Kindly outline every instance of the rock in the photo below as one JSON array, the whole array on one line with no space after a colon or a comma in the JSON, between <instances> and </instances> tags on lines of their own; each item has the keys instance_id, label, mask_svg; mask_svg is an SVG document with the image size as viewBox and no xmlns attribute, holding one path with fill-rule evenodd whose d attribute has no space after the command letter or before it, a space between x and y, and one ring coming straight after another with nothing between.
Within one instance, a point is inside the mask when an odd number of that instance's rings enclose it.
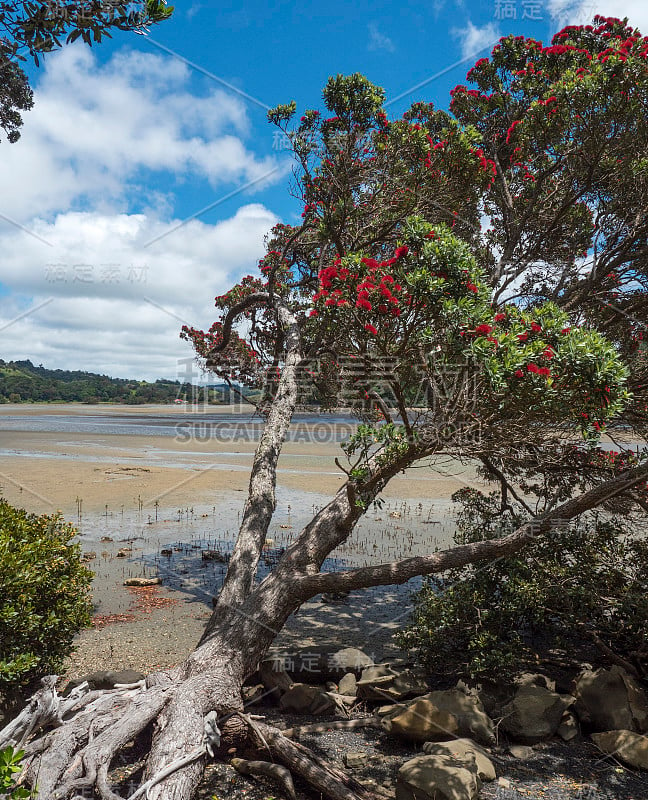
<instances>
[{"instance_id":1,"label":"rock","mask_svg":"<svg viewBox=\"0 0 648 800\"><path fill-rule=\"evenodd\" d=\"M173 553L172 549L161 549L160 553L162 554L160 555L167 557L171 557Z\"/></svg>"},{"instance_id":2,"label":"rock","mask_svg":"<svg viewBox=\"0 0 648 800\"><path fill-rule=\"evenodd\" d=\"M557 730L557 734L565 741L569 741L575 738L579 733L579 728L578 721L574 713L570 711L566 711Z\"/></svg>"},{"instance_id":3,"label":"rock","mask_svg":"<svg viewBox=\"0 0 648 800\"><path fill-rule=\"evenodd\" d=\"M418 695L425 694L429 688L422 673L412 669L398 669L388 664L379 664L363 669L361 677L357 682L357 694L360 699L379 700L390 699L399 700Z\"/></svg>"},{"instance_id":4,"label":"rock","mask_svg":"<svg viewBox=\"0 0 648 800\"><path fill-rule=\"evenodd\" d=\"M617 730L625 730L643 733L648 732L648 698L636 680L615 664L610 669L586 670L577 678L574 693L576 699L575 710L581 723L590 730L601 732Z\"/></svg>"},{"instance_id":5,"label":"rock","mask_svg":"<svg viewBox=\"0 0 648 800\"><path fill-rule=\"evenodd\" d=\"M503 777L499 777L501 778L498 778L497 785L502 788L507 789L511 787L511 782L510 780Z\"/></svg>"},{"instance_id":6,"label":"rock","mask_svg":"<svg viewBox=\"0 0 648 800\"><path fill-rule=\"evenodd\" d=\"M396 800L476 800L481 786L474 758L456 758L445 755L427 755L414 758L402 765L397 775L396 788Z\"/></svg>"},{"instance_id":7,"label":"rock","mask_svg":"<svg viewBox=\"0 0 648 800\"><path fill-rule=\"evenodd\" d=\"M82 562L85 562L96 559L97 553L93 551L86 551L88 552L83 552L81 559Z\"/></svg>"},{"instance_id":8,"label":"rock","mask_svg":"<svg viewBox=\"0 0 648 800\"><path fill-rule=\"evenodd\" d=\"M347 768L357 768L366 765L368 758L366 751L349 751L343 755L343 762Z\"/></svg>"},{"instance_id":9,"label":"rock","mask_svg":"<svg viewBox=\"0 0 648 800\"><path fill-rule=\"evenodd\" d=\"M328 648L314 649L299 652L281 653L268 657L267 661L273 661L296 681L314 684L323 684L327 681L338 681L347 673L351 672L358 677L364 668L373 664L372 658L356 648L347 648L336 650Z\"/></svg>"},{"instance_id":10,"label":"rock","mask_svg":"<svg viewBox=\"0 0 648 800\"><path fill-rule=\"evenodd\" d=\"M444 691L433 691L406 704L404 709L402 705L395 707L393 712L385 715L382 725L401 737L416 741L455 738L457 734L462 737L473 739L485 745L491 745L495 739L492 720L486 715L478 698L466 694L456 689Z\"/></svg>"},{"instance_id":11,"label":"rock","mask_svg":"<svg viewBox=\"0 0 648 800\"><path fill-rule=\"evenodd\" d=\"M502 729L515 740L527 744L534 744L554 735L560 725L564 711L574 703L574 698L569 695L562 696L548 689L533 683L525 683L518 688L512 701L503 708L503 719L501 725Z\"/></svg>"},{"instance_id":12,"label":"rock","mask_svg":"<svg viewBox=\"0 0 648 800\"><path fill-rule=\"evenodd\" d=\"M129 669L117 671L96 671L87 674L80 678L69 681L63 694L67 695L74 688L85 682L87 682L91 690L102 690L113 689L117 685L128 685L140 682L146 678L142 673Z\"/></svg>"},{"instance_id":13,"label":"rock","mask_svg":"<svg viewBox=\"0 0 648 800\"><path fill-rule=\"evenodd\" d=\"M515 758L519 760L526 760L532 757L536 753L531 746L525 745L510 745L508 749L509 753Z\"/></svg>"},{"instance_id":14,"label":"rock","mask_svg":"<svg viewBox=\"0 0 648 800\"><path fill-rule=\"evenodd\" d=\"M592 734L591 738L600 749L605 753L611 754L632 767L648 771L648 738L635 732L627 730L615 730L606 732Z\"/></svg>"},{"instance_id":15,"label":"rock","mask_svg":"<svg viewBox=\"0 0 648 800\"><path fill-rule=\"evenodd\" d=\"M299 714L310 714L314 715L333 712L337 709L334 700L325 692L318 687L296 682L291 688L286 691L282 696L279 703L280 708L284 711Z\"/></svg>"},{"instance_id":16,"label":"rock","mask_svg":"<svg viewBox=\"0 0 648 800\"><path fill-rule=\"evenodd\" d=\"M117 559L118 558L124 558L129 557L132 553L132 549L130 548L120 548L116 554Z\"/></svg>"},{"instance_id":17,"label":"rock","mask_svg":"<svg viewBox=\"0 0 648 800\"><path fill-rule=\"evenodd\" d=\"M219 563L227 563L227 557L218 550L204 550L201 554L201 558L203 561L207 561Z\"/></svg>"},{"instance_id":18,"label":"rock","mask_svg":"<svg viewBox=\"0 0 648 800\"><path fill-rule=\"evenodd\" d=\"M108 536L103 536L102 538L101 536L100 542L105 543L114 541L112 537Z\"/></svg>"},{"instance_id":19,"label":"rock","mask_svg":"<svg viewBox=\"0 0 648 800\"><path fill-rule=\"evenodd\" d=\"M419 698L395 716L385 718L382 723L386 730L393 734L409 741L422 742L432 740L453 738L459 731L458 719L449 712L438 708L431 701L424 698Z\"/></svg>"},{"instance_id":20,"label":"rock","mask_svg":"<svg viewBox=\"0 0 648 800\"><path fill-rule=\"evenodd\" d=\"M512 692L507 686L484 681L474 686L469 686L462 681L458 681L456 688L461 690L470 695L476 695L479 699L486 713L492 718L500 718L502 715L502 707L512 699Z\"/></svg>"},{"instance_id":21,"label":"rock","mask_svg":"<svg viewBox=\"0 0 648 800\"><path fill-rule=\"evenodd\" d=\"M555 681L542 674L525 672L525 673L518 674L514 680L515 686L535 686L547 689L555 693L556 686Z\"/></svg>"},{"instance_id":22,"label":"rock","mask_svg":"<svg viewBox=\"0 0 648 800\"><path fill-rule=\"evenodd\" d=\"M495 767L482 748L470 739L461 738L447 742L428 742L424 743L423 748L424 753L431 755L449 755L455 757L466 757L466 753L470 753L475 759L478 776L483 781L493 781L496 777Z\"/></svg>"},{"instance_id":23,"label":"rock","mask_svg":"<svg viewBox=\"0 0 648 800\"><path fill-rule=\"evenodd\" d=\"M158 585L162 584L162 580L160 577L150 578L138 577L130 578L125 580L123 584L124 586L139 587L146 587Z\"/></svg>"},{"instance_id":24,"label":"rock","mask_svg":"<svg viewBox=\"0 0 648 800\"><path fill-rule=\"evenodd\" d=\"M326 666L333 675L335 677L343 676L349 672L353 673L356 678L360 677L363 670L373 664L373 659L362 651L356 648L343 648L326 655Z\"/></svg>"},{"instance_id":25,"label":"rock","mask_svg":"<svg viewBox=\"0 0 648 800\"><path fill-rule=\"evenodd\" d=\"M355 697L357 693L357 683L355 675L351 672L346 674L339 680L338 690L339 694L348 696Z\"/></svg>"}]
</instances>

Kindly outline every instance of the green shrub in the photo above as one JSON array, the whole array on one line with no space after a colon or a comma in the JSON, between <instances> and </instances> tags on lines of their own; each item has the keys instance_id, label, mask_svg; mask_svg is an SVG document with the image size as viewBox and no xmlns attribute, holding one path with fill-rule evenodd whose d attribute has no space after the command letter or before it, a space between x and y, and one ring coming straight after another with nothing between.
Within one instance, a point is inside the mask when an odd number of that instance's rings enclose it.
<instances>
[{"instance_id":1,"label":"green shrub","mask_svg":"<svg viewBox=\"0 0 648 800\"><path fill-rule=\"evenodd\" d=\"M6 700L32 688L38 678L58 671L64 658L71 652L74 634L89 624L91 607L89 595L92 573L81 564L80 546L71 542L76 532L73 526L65 522L59 514L38 516L13 507L0 497L0 691Z\"/></svg>"},{"instance_id":2,"label":"green shrub","mask_svg":"<svg viewBox=\"0 0 648 800\"><path fill-rule=\"evenodd\" d=\"M399 644L413 653L430 674L440 678L470 677L503 680L524 669L537 668L538 659L551 654L578 660L586 651L588 660L606 660L595 644L597 637L616 653L632 662L640 672L648 673L648 637L645 621L648 616L648 541L628 531L626 522L610 515L592 513L578 522L555 530L535 541L515 556L447 572L444 578L427 579L415 599L415 606L409 625L398 636ZM522 519L501 517L499 494L485 495L472 489L466 489L452 497L463 505L455 538L458 544L493 538L513 531Z\"/></svg>"},{"instance_id":3,"label":"green shrub","mask_svg":"<svg viewBox=\"0 0 648 800\"><path fill-rule=\"evenodd\" d=\"M0 798L11 800L26 800L31 797L31 792L22 787L16 787L14 783L14 774L20 771L20 763L24 755L24 751L15 751L10 746L0 750Z\"/></svg>"}]
</instances>

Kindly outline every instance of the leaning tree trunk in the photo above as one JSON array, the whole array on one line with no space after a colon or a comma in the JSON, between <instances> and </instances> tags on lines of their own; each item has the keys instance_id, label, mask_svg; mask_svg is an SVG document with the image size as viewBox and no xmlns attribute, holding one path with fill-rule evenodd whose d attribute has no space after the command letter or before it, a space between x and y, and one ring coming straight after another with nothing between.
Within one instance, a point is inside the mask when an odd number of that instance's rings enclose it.
<instances>
[{"instance_id":1,"label":"leaning tree trunk","mask_svg":"<svg viewBox=\"0 0 648 800\"><path fill-rule=\"evenodd\" d=\"M257 747L260 756L275 758L306 779L318 793L332 800L356 800L369 794L349 778L320 763L304 747L288 743L280 732L257 724L244 714L241 689L245 679L254 671L290 615L305 601L323 591L338 591L384 584L401 584L410 578L518 552L536 536L548 533L553 521L570 519L647 480L648 466L634 468L529 522L509 536L397 562L332 573L319 571L327 555L349 537L361 515L393 476L430 452L413 444L393 459L369 458L365 480L347 482L303 530L271 574L259 586L254 586L258 561L274 507L276 465L296 401L295 369L299 361L299 331L293 316L277 302L277 315L284 331L289 351L266 427L255 456L244 521L223 590L199 644L180 667L149 675L145 685L81 694L62 702L50 685L25 713L24 719L0 733L0 748L10 740L26 749L25 781L36 788L37 800L77 800L90 789L104 800L123 800L108 784L111 765L129 743L152 729L152 739L141 786L128 800L191 800L202 777L208 751L228 755L248 744ZM48 719L55 727L29 742L36 718L42 727ZM220 740L215 734L215 723L220 730Z\"/></svg>"}]
</instances>

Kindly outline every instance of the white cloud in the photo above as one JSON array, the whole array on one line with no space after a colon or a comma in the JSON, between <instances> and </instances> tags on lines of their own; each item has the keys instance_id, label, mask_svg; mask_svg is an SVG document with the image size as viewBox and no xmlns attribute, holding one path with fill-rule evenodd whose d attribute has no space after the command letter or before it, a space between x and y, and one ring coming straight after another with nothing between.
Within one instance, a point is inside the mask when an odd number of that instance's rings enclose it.
<instances>
[{"instance_id":1,"label":"white cloud","mask_svg":"<svg viewBox=\"0 0 648 800\"><path fill-rule=\"evenodd\" d=\"M369 40L368 48L370 51L377 50L384 50L388 52L393 52L396 50L392 40L387 36L380 32L376 23L372 22L368 24Z\"/></svg>"},{"instance_id":2,"label":"white cloud","mask_svg":"<svg viewBox=\"0 0 648 800\"><path fill-rule=\"evenodd\" d=\"M25 115L20 142L10 147L10 157L0 160L0 186L11 187L11 208L6 207L8 191L0 203L0 211L22 221L36 215L49 215L75 206L100 204L105 208L125 210L144 175L163 172L177 179L204 178L214 187L235 183L245 184L266 175L280 163L273 157L258 157L244 145L250 127L243 100L216 87L207 95L194 95L189 88L190 69L176 59L128 50L117 52L107 64L100 66L89 48L72 46L50 56L36 88L34 109ZM272 180L281 178L279 170Z\"/></svg>"},{"instance_id":3,"label":"white cloud","mask_svg":"<svg viewBox=\"0 0 648 800\"><path fill-rule=\"evenodd\" d=\"M648 4L643 0L549 0L548 5L549 11L558 28L568 24L590 24L593 17L597 14L608 17L627 18L631 26L639 28L644 35L648 34Z\"/></svg>"},{"instance_id":4,"label":"white cloud","mask_svg":"<svg viewBox=\"0 0 648 800\"><path fill-rule=\"evenodd\" d=\"M500 33L496 24L491 22L481 27L477 27L469 20L467 26L462 28L453 28L451 31L452 36L460 40L460 45L462 58L466 59L471 57L480 55L482 50L490 48L497 42L500 37Z\"/></svg>"},{"instance_id":5,"label":"white cloud","mask_svg":"<svg viewBox=\"0 0 648 800\"><path fill-rule=\"evenodd\" d=\"M227 289L242 274L252 272L263 251L263 236L279 219L261 204L247 204L228 219L211 226L194 219L148 247L146 243L179 224L179 220L168 222L144 215L106 215L95 212L59 214L52 222L36 221L34 229L51 247L22 231L13 228L0 233L0 283L13 287L14 293L4 298L0 319L2 335L2 359L29 359L53 368L84 369L123 377L176 378L185 373L184 360L192 356L192 349L178 338L182 323L208 328L214 317L213 298Z\"/></svg>"},{"instance_id":6,"label":"white cloud","mask_svg":"<svg viewBox=\"0 0 648 800\"><path fill-rule=\"evenodd\" d=\"M184 372L193 350L178 338L182 323L208 328L215 316L213 298L227 290L241 275L253 271L263 252L263 237L279 220L269 209L240 195L242 206L227 218L210 225L196 218L184 223L174 211L176 188L183 183L193 183L199 208L276 170L266 182L281 180L289 164L251 150L251 126L243 100L218 88L196 95L188 66L176 59L124 49L101 66L89 48L72 46L49 56L35 90L35 108L26 115L21 138L16 145L3 144L0 165L0 322L2 359L28 359L52 368L79 369L126 377L174 379ZM270 152L269 142L259 148Z\"/></svg>"}]
</instances>

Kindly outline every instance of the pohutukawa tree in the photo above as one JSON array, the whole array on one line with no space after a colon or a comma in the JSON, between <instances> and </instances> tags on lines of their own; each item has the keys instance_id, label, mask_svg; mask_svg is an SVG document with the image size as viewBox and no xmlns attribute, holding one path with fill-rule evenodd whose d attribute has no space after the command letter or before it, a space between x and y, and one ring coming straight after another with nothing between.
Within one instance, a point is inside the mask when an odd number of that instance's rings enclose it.
<instances>
[{"instance_id":1,"label":"pohutukawa tree","mask_svg":"<svg viewBox=\"0 0 648 800\"><path fill-rule=\"evenodd\" d=\"M264 428L255 454L241 527L215 609L195 650L179 666L150 675L144 689L110 693L92 692L57 706L50 688L43 692L64 722L50 731L31 732L24 776L42 798L71 798L90 786L105 800L119 800L107 783L110 765L127 743L139 737L151 744L142 783L150 782L147 797L190 800L201 778L206 760L205 737L215 715L222 734L216 753L253 748L298 773L331 799L368 794L269 726L245 717L241 689L292 612L314 595L394 583L518 552L536 537L551 535L552 524L617 500L644 507L648 465L642 456L602 460L599 437L622 420L643 438L646 418L645 350L639 345L646 316L648 41L621 21L596 19L595 25L562 30L549 47L525 38L506 38L468 74L478 89L455 89L450 114L418 102L400 119L389 121L382 110L383 92L359 75L331 78L324 91L325 115L310 109L295 123L295 104L276 107L269 118L290 137L296 156L295 186L304 206L302 225L275 227L258 270L215 301L220 316L208 332L183 329L202 361L225 380L263 388ZM525 497L515 480L550 468L562 483L508 535L392 563L330 573L321 570L325 558L351 535L356 524L394 475L416 464L451 457L474 460L501 488L503 500ZM276 468L290 420L299 403L304 369L312 376L312 395L324 406L344 392L362 420L338 464L347 475L341 488L299 533L272 573L258 582L257 566L275 506Z\"/></svg>"}]
</instances>

